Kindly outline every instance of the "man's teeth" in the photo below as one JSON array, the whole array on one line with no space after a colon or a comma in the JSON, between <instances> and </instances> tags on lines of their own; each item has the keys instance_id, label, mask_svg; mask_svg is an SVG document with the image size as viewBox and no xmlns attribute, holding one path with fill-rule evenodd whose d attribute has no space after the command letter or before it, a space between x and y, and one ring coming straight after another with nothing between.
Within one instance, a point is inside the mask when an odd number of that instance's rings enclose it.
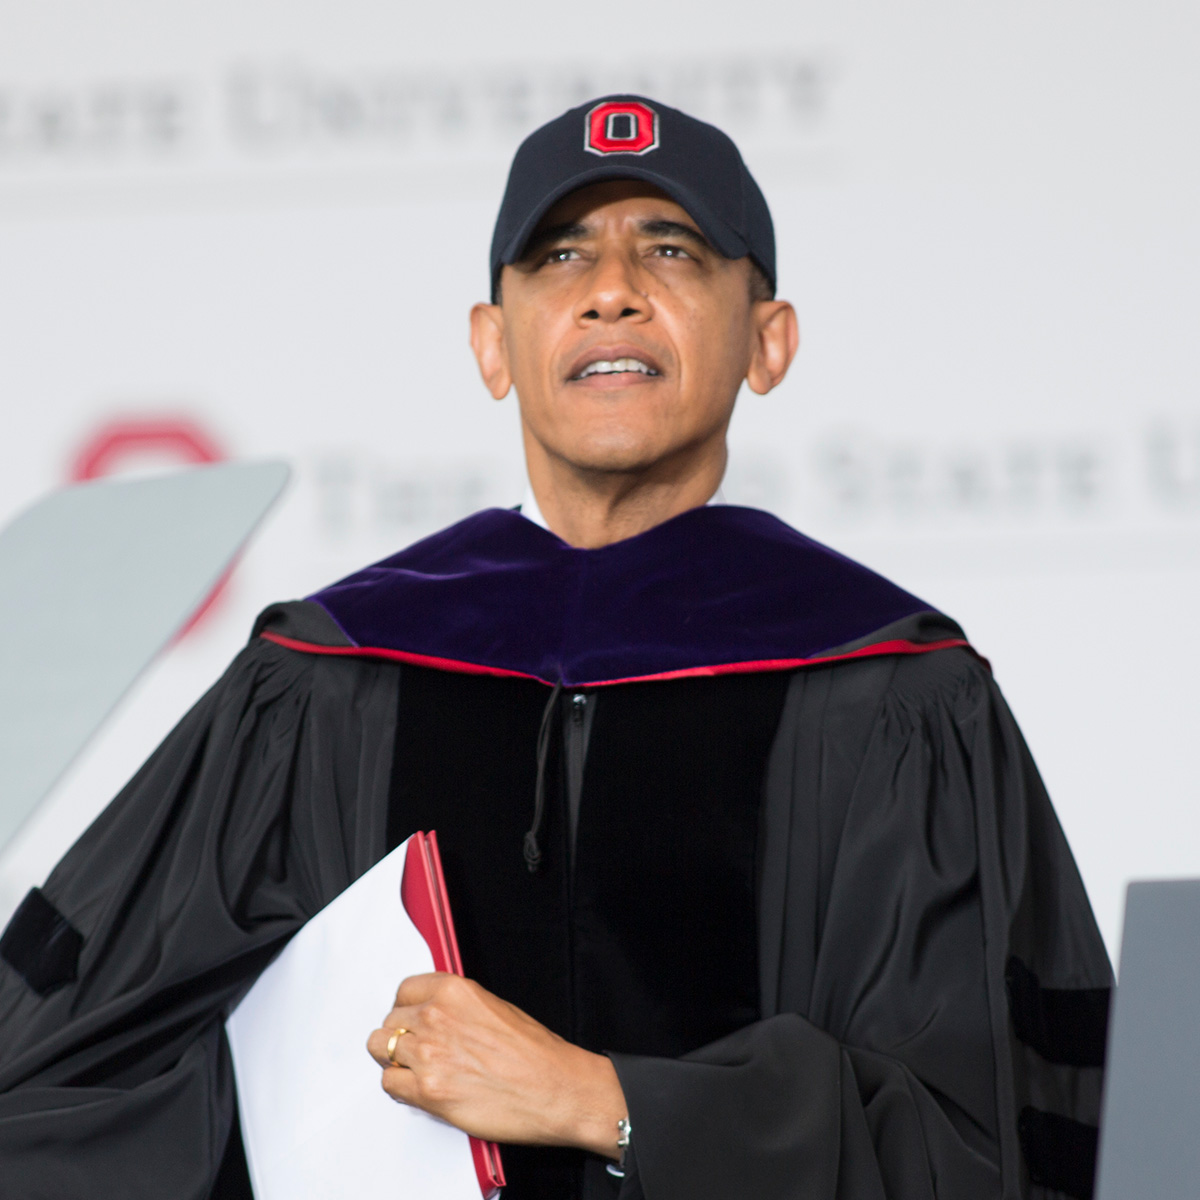
<instances>
[{"instance_id":1,"label":"man's teeth","mask_svg":"<svg viewBox=\"0 0 1200 1200\"><path fill-rule=\"evenodd\" d=\"M628 372L635 372L656 376L658 372L640 360L626 357L615 360L599 360L591 363L582 370L577 377L582 378L595 374L608 374Z\"/></svg>"}]
</instances>

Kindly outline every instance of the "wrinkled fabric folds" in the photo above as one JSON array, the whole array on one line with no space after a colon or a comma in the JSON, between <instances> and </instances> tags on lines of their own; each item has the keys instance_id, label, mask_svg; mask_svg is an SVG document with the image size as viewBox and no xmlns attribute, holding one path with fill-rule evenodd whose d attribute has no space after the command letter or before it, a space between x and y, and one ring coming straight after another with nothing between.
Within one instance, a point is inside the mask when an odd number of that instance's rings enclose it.
<instances>
[{"instance_id":1,"label":"wrinkled fabric folds","mask_svg":"<svg viewBox=\"0 0 1200 1200\"><path fill-rule=\"evenodd\" d=\"M1027 749L989 673L966 652L950 650L916 659L893 659L799 672L793 678L766 783L760 917L763 1021L680 1061L613 1056L634 1116L641 1183L647 1197L792 1196L848 1200L1018 1197L1029 1193L1016 1137L1018 1114L1030 1102L1093 1125L1098 1121L1101 1071L1048 1064L1014 1038L1003 984L1006 954L1017 953L1062 987L1108 988L1112 973L1077 870Z\"/></svg>"},{"instance_id":2,"label":"wrinkled fabric folds","mask_svg":"<svg viewBox=\"0 0 1200 1200\"><path fill-rule=\"evenodd\" d=\"M6 1197L129 1196L207 1197L224 1149L235 1103L222 1017L292 932L367 869L383 852L396 690L386 668L302 658L256 640L192 711L53 871L43 891L84 935L78 981L42 999L6 966L0 977L0 1190Z\"/></svg>"}]
</instances>

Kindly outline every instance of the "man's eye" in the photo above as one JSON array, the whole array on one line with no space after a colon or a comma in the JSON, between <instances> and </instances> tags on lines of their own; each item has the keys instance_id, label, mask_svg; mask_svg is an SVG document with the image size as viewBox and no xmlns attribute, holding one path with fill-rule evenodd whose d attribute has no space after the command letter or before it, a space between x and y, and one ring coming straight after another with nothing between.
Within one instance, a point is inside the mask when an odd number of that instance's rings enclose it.
<instances>
[{"instance_id":1,"label":"man's eye","mask_svg":"<svg viewBox=\"0 0 1200 1200\"><path fill-rule=\"evenodd\" d=\"M578 251L572 248L558 248L548 252L544 261L548 263L565 262L578 258Z\"/></svg>"},{"instance_id":2,"label":"man's eye","mask_svg":"<svg viewBox=\"0 0 1200 1200\"><path fill-rule=\"evenodd\" d=\"M664 257L679 258L690 258L691 256L683 247L672 245L660 245L655 248L655 253L660 256Z\"/></svg>"}]
</instances>

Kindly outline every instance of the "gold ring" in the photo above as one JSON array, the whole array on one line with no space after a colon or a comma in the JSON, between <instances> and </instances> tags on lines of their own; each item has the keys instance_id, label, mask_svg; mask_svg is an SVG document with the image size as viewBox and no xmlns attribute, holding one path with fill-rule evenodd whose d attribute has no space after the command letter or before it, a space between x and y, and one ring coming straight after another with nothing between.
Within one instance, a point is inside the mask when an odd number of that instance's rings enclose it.
<instances>
[{"instance_id":1,"label":"gold ring","mask_svg":"<svg viewBox=\"0 0 1200 1200\"><path fill-rule=\"evenodd\" d=\"M393 1066L399 1067L402 1065L395 1060L394 1053L397 1045L400 1038L410 1032L405 1028L398 1028L392 1034L387 1044L386 1051L386 1056Z\"/></svg>"}]
</instances>

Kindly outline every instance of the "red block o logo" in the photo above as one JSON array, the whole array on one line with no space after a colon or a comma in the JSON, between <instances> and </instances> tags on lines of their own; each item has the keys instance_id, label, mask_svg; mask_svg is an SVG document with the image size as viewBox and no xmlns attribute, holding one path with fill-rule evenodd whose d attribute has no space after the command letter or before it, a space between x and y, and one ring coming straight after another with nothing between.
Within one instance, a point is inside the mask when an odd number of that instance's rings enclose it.
<instances>
[{"instance_id":1,"label":"red block o logo","mask_svg":"<svg viewBox=\"0 0 1200 1200\"><path fill-rule=\"evenodd\" d=\"M585 129L585 151L603 156L620 153L641 155L658 147L658 116L648 105L634 101L607 101L596 106L587 113Z\"/></svg>"},{"instance_id":2,"label":"red block o logo","mask_svg":"<svg viewBox=\"0 0 1200 1200\"><path fill-rule=\"evenodd\" d=\"M113 474L140 458L169 459L184 465L198 465L223 461L226 456L216 441L200 426L183 417L112 420L100 426L82 445L70 467L71 482L84 482ZM226 588L233 570L231 566L176 637L177 641L189 634L210 612Z\"/></svg>"}]
</instances>

